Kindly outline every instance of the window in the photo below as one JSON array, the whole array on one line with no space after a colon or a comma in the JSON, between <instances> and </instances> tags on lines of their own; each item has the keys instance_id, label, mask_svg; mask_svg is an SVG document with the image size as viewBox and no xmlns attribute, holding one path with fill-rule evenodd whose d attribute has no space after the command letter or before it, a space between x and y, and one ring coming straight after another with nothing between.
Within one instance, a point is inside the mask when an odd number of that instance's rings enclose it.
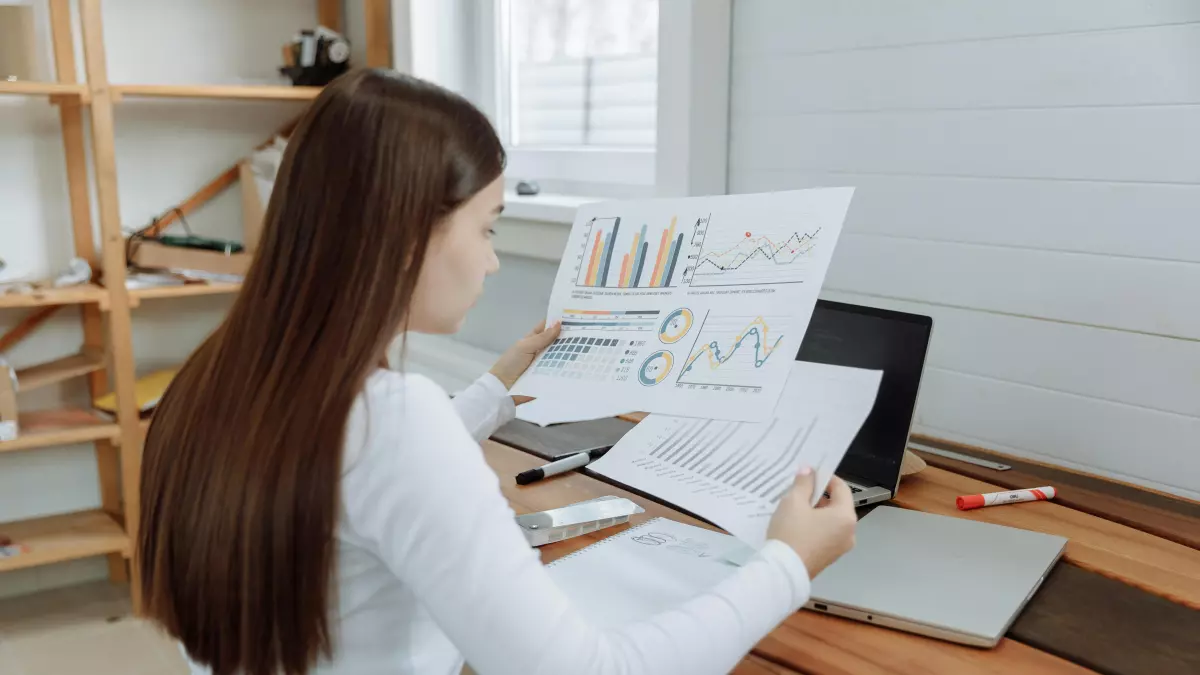
<instances>
[{"instance_id":1,"label":"window","mask_svg":"<svg viewBox=\"0 0 1200 675\"><path fill-rule=\"evenodd\" d=\"M508 134L512 147L525 148L576 146L654 148L657 69L657 2L650 0L509 0L510 24Z\"/></svg>"},{"instance_id":2,"label":"window","mask_svg":"<svg viewBox=\"0 0 1200 675\"><path fill-rule=\"evenodd\" d=\"M544 189L557 192L583 192L599 183L617 183L630 186L653 186L657 123L659 15L657 0L496 0L496 53L495 120L510 151L509 179L532 179L542 181Z\"/></svg>"}]
</instances>

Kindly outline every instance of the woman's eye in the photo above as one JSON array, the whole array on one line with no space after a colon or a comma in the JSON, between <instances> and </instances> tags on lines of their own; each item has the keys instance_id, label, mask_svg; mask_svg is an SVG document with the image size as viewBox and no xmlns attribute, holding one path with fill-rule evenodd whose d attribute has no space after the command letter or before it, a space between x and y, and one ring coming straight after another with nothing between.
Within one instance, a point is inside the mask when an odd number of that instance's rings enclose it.
<instances>
[{"instance_id":1,"label":"woman's eye","mask_svg":"<svg viewBox=\"0 0 1200 675\"><path fill-rule=\"evenodd\" d=\"M496 232L497 231L493 228L488 228L487 232L488 237L495 236Z\"/></svg>"}]
</instances>

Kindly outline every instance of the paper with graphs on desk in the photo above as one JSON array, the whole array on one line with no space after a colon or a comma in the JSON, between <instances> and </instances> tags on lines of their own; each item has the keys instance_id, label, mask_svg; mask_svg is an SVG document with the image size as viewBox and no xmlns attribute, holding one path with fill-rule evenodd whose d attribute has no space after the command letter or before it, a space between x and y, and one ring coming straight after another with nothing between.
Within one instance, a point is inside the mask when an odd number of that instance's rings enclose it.
<instances>
[{"instance_id":1,"label":"paper with graphs on desk","mask_svg":"<svg viewBox=\"0 0 1200 675\"><path fill-rule=\"evenodd\" d=\"M588 421L616 417L636 411L626 405L618 404L605 407L592 407L585 410L575 402L558 398L537 398L516 408L516 418L543 427L559 424Z\"/></svg>"},{"instance_id":2,"label":"paper with graphs on desk","mask_svg":"<svg viewBox=\"0 0 1200 675\"><path fill-rule=\"evenodd\" d=\"M736 571L737 566L726 561L731 558L748 559L746 545L725 534L663 518L654 518L550 563L547 568L554 581L588 619L602 627L617 627L648 619L661 612L675 608L698 594L711 588Z\"/></svg>"},{"instance_id":3,"label":"paper with graphs on desk","mask_svg":"<svg viewBox=\"0 0 1200 675\"><path fill-rule=\"evenodd\" d=\"M589 469L703 517L756 548L764 543L769 521L783 495L790 489L801 466L809 466L815 471L815 504L874 405L883 372L796 361L774 417L767 422L751 423L686 418L651 414L620 440L605 456L589 465Z\"/></svg>"},{"instance_id":4,"label":"paper with graphs on desk","mask_svg":"<svg viewBox=\"0 0 1200 675\"><path fill-rule=\"evenodd\" d=\"M853 193L853 188L825 188L774 193L588 204L579 208L555 282L547 312L548 321L562 320L562 334L538 358L513 389L514 394L555 399L578 408L580 415L617 408L713 419L763 422L771 417L812 314Z\"/></svg>"}]
</instances>

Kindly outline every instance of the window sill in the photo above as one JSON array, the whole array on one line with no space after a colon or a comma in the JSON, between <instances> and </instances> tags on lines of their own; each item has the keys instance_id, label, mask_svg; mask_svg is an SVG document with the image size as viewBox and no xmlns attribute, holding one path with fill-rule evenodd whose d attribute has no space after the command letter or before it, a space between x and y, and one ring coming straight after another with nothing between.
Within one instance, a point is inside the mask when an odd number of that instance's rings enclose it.
<instances>
[{"instance_id":1,"label":"window sill","mask_svg":"<svg viewBox=\"0 0 1200 675\"><path fill-rule=\"evenodd\" d=\"M566 224L573 224L577 209L584 204L601 201L601 198L546 193L524 197L508 190L505 194L505 209L502 217L538 222Z\"/></svg>"}]
</instances>

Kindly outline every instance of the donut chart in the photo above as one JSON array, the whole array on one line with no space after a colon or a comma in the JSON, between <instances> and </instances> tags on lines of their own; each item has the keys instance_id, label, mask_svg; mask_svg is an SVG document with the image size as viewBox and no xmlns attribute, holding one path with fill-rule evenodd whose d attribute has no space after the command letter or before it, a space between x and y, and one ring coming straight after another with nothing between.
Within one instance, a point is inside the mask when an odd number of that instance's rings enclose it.
<instances>
[{"instance_id":1,"label":"donut chart","mask_svg":"<svg viewBox=\"0 0 1200 675\"><path fill-rule=\"evenodd\" d=\"M673 357L671 353L666 351L657 351L646 358L639 369L638 376L639 382L645 386L654 386L666 379L673 366Z\"/></svg>"},{"instance_id":2,"label":"donut chart","mask_svg":"<svg viewBox=\"0 0 1200 675\"><path fill-rule=\"evenodd\" d=\"M668 314L659 327L659 340L665 344L672 344L683 338L690 330L693 324L693 313L687 308L679 308Z\"/></svg>"}]
</instances>

